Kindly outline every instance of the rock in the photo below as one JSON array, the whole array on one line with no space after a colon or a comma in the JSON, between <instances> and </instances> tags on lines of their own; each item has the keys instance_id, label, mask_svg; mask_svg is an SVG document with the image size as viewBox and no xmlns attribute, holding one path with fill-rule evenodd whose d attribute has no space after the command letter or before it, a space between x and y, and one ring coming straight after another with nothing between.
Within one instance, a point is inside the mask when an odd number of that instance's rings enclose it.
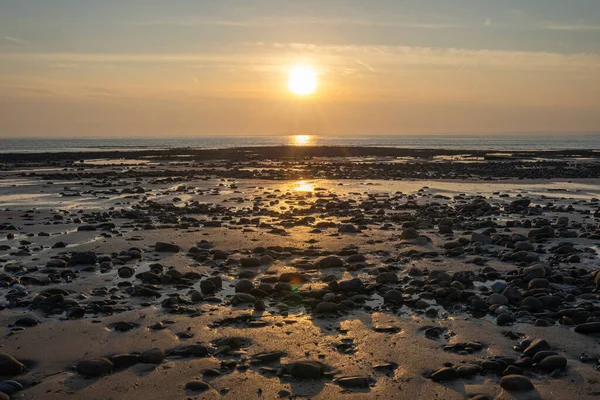
<instances>
[{"instance_id":1,"label":"rock","mask_svg":"<svg viewBox=\"0 0 600 400\"><path fill-rule=\"evenodd\" d=\"M25 368L23 364L10 355L5 353L0 353L0 376L12 376L17 375L22 373Z\"/></svg>"},{"instance_id":2,"label":"rock","mask_svg":"<svg viewBox=\"0 0 600 400\"><path fill-rule=\"evenodd\" d=\"M510 303L509 302L506 296L502 295L503 294L494 293L487 298L487 303L491 305L507 305Z\"/></svg>"},{"instance_id":3,"label":"rock","mask_svg":"<svg viewBox=\"0 0 600 400\"><path fill-rule=\"evenodd\" d=\"M166 356L165 352L161 349L157 348L153 348L145 351L140 355L139 360L142 363L155 364L157 365L162 363Z\"/></svg>"},{"instance_id":4,"label":"rock","mask_svg":"<svg viewBox=\"0 0 600 400\"><path fill-rule=\"evenodd\" d=\"M301 379L317 379L321 378L324 372L324 364L317 361L299 361L291 364L289 371L290 375L296 378Z\"/></svg>"},{"instance_id":5,"label":"rock","mask_svg":"<svg viewBox=\"0 0 600 400\"><path fill-rule=\"evenodd\" d=\"M453 368L449 367L444 367L435 372L431 375L431 379L435 382L453 381L458 379L459 377L457 370Z\"/></svg>"},{"instance_id":6,"label":"rock","mask_svg":"<svg viewBox=\"0 0 600 400\"><path fill-rule=\"evenodd\" d=\"M474 243L479 242L483 244L490 244L492 243L492 239L490 236L483 234L475 232L473 232L471 236L471 243Z\"/></svg>"},{"instance_id":7,"label":"rock","mask_svg":"<svg viewBox=\"0 0 600 400\"><path fill-rule=\"evenodd\" d=\"M385 302L400 304L402 304L404 300L403 297L403 293L400 291L395 289L391 289L385 293L383 297Z\"/></svg>"},{"instance_id":8,"label":"rock","mask_svg":"<svg viewBox=\"0 0 600 400\"><path fill-rule=\"evenodd\" d=\"M202 381L189 381L188 383L187 381L185 388L190 391L200 393L210 389L210 385Z\"/></svg>"},{"instance_id":9,"label":"rock","mask_svg":"<svg viewBox=\"0 0 600 400\"><path fill-rule=\"evenodd\" d=\"M123 369L128 368L139 363L139 354L119 354L110 357L110 360L113 364L115 370Z\"/></svg>"},{"instance_id":10,"label":"rock","mask_svg":"<svg viewBox=\"0 0 600 400\"><path fill-rule=\"evenodd\" d=\"M39 322L36 318L30 317L23 317L14 322L16 326L25 327L32 327L37 326Z\"/></svg>"},{"instance_id":11,"label":"rock","mask_svg":"<svg viewBox=\"0 0 600 400\"><path fill-rule=\"evenodd\" d=\"M259 267L261 264L260 259L252 257L244 257L246 258L241 258L240 261L241 266L246 268L253 267Z\"/></svg>"},{"instance_id":12,"label":"rock","mask_svg":"<svg viewBox=\"0 0 600 400\"><path fill-rule=\"evenodd\" d=\"M8 400L9 398L8 396L11 396L24 388L22 384L16 381L12 380L7 380L0 382L0 394L3 394L7 395L6 399ZM0 400L2 400L2 396L0 395Z\"/></svg>"},{"instance_id":13,"label":"rock","mask_svg":"<svg viewBox=\"0 0 600 400\"><path fill-rule=\"evenodd\" d=\"M285 354L285 353L277 351L273 351L275 352L270 352L260 353L256 354L252 357L250 362L253 364L260 364L279 361Z\"/></svg>"},{"instance_id":14,"label":"rock","mask_svg":"<svg viewBox=\"0 0 600 400\"><path fill-rule=\"evenodd\" d=\"M354 278L352 279L338 282L338 287L340 291L345 292L356 292L360 291L364 288L364 284L360 278Z\"/></svg>"},{"instance_id":15,"label":"rock","mask_svg":"<svg viewBox=\"0 0 600 400\"><path fill-rule=\"evenodd\" d=\"M76 367L77 371L81 374L88 377L97 377L111 373L113 371L114 367L113 363L109 360L105 358L101 357L99 358L81 361Z\"/></svg>"},{"instance_id":16,"label":"rock","mask_svg":"<svg viewBox=\"0 0 600 400\"><path fill-rule=\"evenodd\" d=\"M538 368L545 371L551 372L557 369L562 370L566 369L567 361L565 357L558 355L551 355L544 358L535 365Z\"/></svg>"},{"instance_id":17,"label":"rock","mask_svg":"<svg viewBox=\"0 0 600 400\"><path fill-rule=\"evenodd\" d=\"M256 302L256 298L252 295L247 293L237 293L232 297L231 304L235 306L241 304L248 303L253 304Z\"/></svg>"},{"instance_id":18,"label":"rock","mask_svg":"<svg viewBox=\"0 0 600 400\"><path fill-rule=\"evenodd\" d=\"M70 257L70 265L77 265L81 264L86 265L92 265L96 264L98 259L96 253L92 251L87 251L83 252L77 252L73 253Z\"/></svg>"},{"instance_id":19,"label":"rock","mask_svg":"<svg viewBox=\"0 0 600 400\"><path fill-rule=\"evenodd\" d=\"M241 279L236 283L235 288L235 292L238 293L249 293L253 288L254 290L254 286L253 282L247 279Z\"/></svg>"},{"instance_id":20,"label":"rock","mask_svg":"<svg viewBox=\"0 0 600 400\"><path fill-rule=\"evenodd\" d=\"M529 290L536 289L544 289L549 288L550 284L548 280L549 279L541 278L534 278L529 282L528 287Z\"/></svg>"},{"instance_id":21,"label":"rock","mask_svg":"<svg viewBox=\"0 0 600 400\"><path fill-rule=\"evenodd\" d=\"M544 350L550 350L550 346L545 340L541 339L534 339L529 345L523 352L526 356L530 357L534 356L537 352Z\"/></svg>"},{"instance_id":22,"label":"rock","mask_svg":"<svg viewBox=\"0 0 600 400\"><path fill-rule=\"evenodd\" d=\"M160 252L174 252L176 253L180 251L180 246L179 246L175 244L163 242L157 242L155 245L155 251Z\"/></svg>"},{"instance_id":23,"label":"rock","mask_svg":"<svg viewBox=\"0 0 600 400\"><path fill-rule=\"evenodd\" d=\"M338 384L339 386L347 388L367 388L371 385L371 380L369 377L357 376L352 376L348 377L342 377L335 380L334 382Z\"/></svg>"},{"instance_id":24,"label":"rock","mask_svg":"<svg viewBox=\"0 0 600 400\"><path fill-rule=\"evenodd\" d=\"M514 317L511 315L507 313L502 313L500 314L499 314L496 320L496 324L499 326L503 326L508 325L514 322Z\"/></svg>"},{"instance_id":25,"label":"rock","mask_svg":"<svg viewBox=\"0 0 600 400\"><path fill-rule=\"evenodd\" d=\"M330 302L322 302L317 305L316 310L317 313L336 313L338 310L338 305L334 303Z\"/></svg>"},{"instance_id":26,"label":"rock","mask_svg":"<svg viewBox=\"0 0 600 400\"><path fill-rule=\"evenodd\" d=\"M589 323L584 323L576 326L574 330L576 332L582 334L596 334L600 333L600 322L587 322Z\"/></svg>"},{"instance_id":27,"label":"rock","mask_svg":"<svg viewBox=\"0 0 600 400\"><path fill-rule=\"evenodd\" d=\"M134 275L135 271L133 267L129 266L125 266L118 269L118 273L119 277L126 279L131 277Z\"/></svg>"},{"instance_id":28,"label":"rock","mask_svg":"<svg viewBox=\"0 0 600 400\"><path fill-rule=\"evenodd\" d=\"M418 231L416 229L412 228L407 228L403 230L400 237L402 240L406 240L415 239L419 237Z\"/></svg>"},{"instance_id":29,"label":"rock","mask_svg":"<svg viewBox=\"0 0 600 400\"><path fill-rule=\"evenodd\" d=\"M214 294L217 290L216 286L215 285L212 281L208 280L204 280L200 282L200 289L203 294Z\"/></svg>"},{"instance_id":30,"label":"rock","mask_svg":"<svg viewBox=\"0 0 600 400\"><path fill-rule=\"evenodd\" d=\"M329 256L323 258L318 261L316 265L319 269L334 268L339 268L343 267L343 263L344 264L342 259L336 256Z\"/></svg>"},{"instance_id":31,"label":"rock","mask_svg":"<svg viewBox=\"0 0 600 400\"><path fill-rule=\"evenodd\" d=\"M47 262L46 267L49 268L63 268L67 266L67 262L65 260L56 258L57 259L51 259Z\"/></svg>"},{"instance_id":32,"label":"rock","mask_svg":"<svg viewBox=\"0 0 600 400\"><path fill-rule=\"evenodd\" d=\"M358 229L352 224L344 224L338 228L338 232L344 234L350 234L357 233L358 231Z\"/></svg>"},{"instance_id":33,"label":"rock","mask_svg":"<svg viewBox=\"0 0 600 400\"><path fill-rule=\"evenodd\" d=\"M508 375L501 378L500 382L500 386L504 389L509 391L513 391L522 392L534 390L534 386L532 382L527 378L521 375Z\"/></svg>"},{"instance_id":34,"label":"rock","mask_svg":"<svg viewBox=\"0 0 600 400\"><path fill-rule=\"evenodd\" d=\"M190 298L193 303L198 303L202 301L203 301L203 295L199 291L195 290L190 294Z\"/></svg>"},{"instance_id":35,"label":"rock","mask_svg":"<svg viewBox=\"0 0 600 400\"><path fill-rule=\"evenodd\" d=\"M521 307L527 307L533 312L538 312L543 310L544 308L543 304L536 298L532 296L530 296L526 298L521 302Z\"/></svg>"},{"instance_id":36,"label":"rock","mask_svg":"<svg viewBox=\"0 0 600 400\"><path fill-rule=\"evenodd\" d=\"M383 272L376 277L376 282L380 284L395 284L398 282L398 278L396 273L392 272Z\"/></svg>"}]
</instances>

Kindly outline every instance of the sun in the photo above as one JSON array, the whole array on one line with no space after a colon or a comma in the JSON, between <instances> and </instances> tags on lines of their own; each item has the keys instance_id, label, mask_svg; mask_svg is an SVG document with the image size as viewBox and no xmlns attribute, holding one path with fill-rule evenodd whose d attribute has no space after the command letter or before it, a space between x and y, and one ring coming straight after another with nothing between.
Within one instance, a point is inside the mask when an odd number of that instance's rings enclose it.
<instances>
[{"instance_id":1,"label":"sun","mask_svg":"<svg viewBox=\"0 0 600 400\"><path fill-rule=\"evenodd\" d=\"M311 66L303 65L293 66L289 72L288 87L291 92L298 95L308 95L314 93L317 88L317 80L315 70Z\"/></svg>"}]
</instances>

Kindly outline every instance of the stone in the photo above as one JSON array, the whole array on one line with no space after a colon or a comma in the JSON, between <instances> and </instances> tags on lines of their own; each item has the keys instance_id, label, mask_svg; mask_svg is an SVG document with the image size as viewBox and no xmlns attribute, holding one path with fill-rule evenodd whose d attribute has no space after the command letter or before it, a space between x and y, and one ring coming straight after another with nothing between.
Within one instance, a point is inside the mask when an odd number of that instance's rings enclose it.
<instances>
[{"instance_id":1,"label":"stone","mask_svg":"<svg viewBox=\"0 0 600 400\"><path fill-rule=\"evenodd\" d=\"M402 304L404 300L403 298L403 294L400 290L393 289L386 292L383 297L385 302L400 304Z\"/></svg>"},{"instance_id":2,"label":"stone","mask_svg":"<svg viewBox=\"0 0 600 400\"><path fill-rule=\"evenodd\" d=\"M91 251L87 251L83 252L76 252L70 255L70 265L78 265L80 264L85 265L92 265L96 264L98 259L96 253Z\"/></svg>"},{"instance_id":3,"label":"stone","mask_svg":"<svg viewBox=\"0 0 600 400\"><path fill-rule=\"evenodd\" d=\"M155 245L155 251L160 252L174 252L176 253L180 251L180 246L179 246L175 244L163 242L157 242Z\"/></svg>"},{"instance_id":4,"label":"stone","mask_svg":"<svg viewBox=\"0 0 600 400\"><path fill-rule=\"evenodd\" d=\"M185 388L190 391L200 393L206 391L210 389L210 385L202 381L189 381L188 383L187 381Z\"/></svg>"},{"instance_id":5,"label":"stone","mask_svg":"<svg viewBox=\"0 0 600 400\"><path fill-rule=\"evenodd\" d=\"M582 334L595 334L600 333L600 322L588 322L576 326L574 330L576 332Z\"/></svg>"},{"instance_id":6,"label":"stone","mask_svg":"<svg viewBox=\"0 0 600 400\"><path fill-rule=\"evenodd\" d=\"M97 377L108 374L112 372L114 368L114 366L112 362L106 358L101 357L99 358L81 361L76 367L76 370L81 374L88 377Z\"/></svg>"},{"instance_id":7,"label":"stone","mask_svg":"<svg viewBox=\"0 0 600 400\"><path fill-rule=\"evenodd\" d=\"M241 279L236 283L235 288L235 292L238 293L249 293L253 288L254 290L254 286L253 282L247 279Z\"/></svg>"},{"instance_id":8,"label":"stone","mask_svg":"<svg viewBox=\"0 0 600 400\"><path fill-rule=\"evenodd\" d=\"M156 364L156 365L161 364L164 360L166 356L165 352L161 349L157 348L153 348L145 351L140 354L139 360L141 363Z\"/></svg>"},{"instance_id":9,"label":"stone","mask_svg":"<svg viewBox=\"0 0 600 400\"><path fill-rule=\"evenodd\" d=\"M494 293L487 298L487 303L491 305L507 305L510 303L509 302L506 296L502 295L503 294Z\"/></svg>"},{"instance_id":10,"label":"stone","mask_svg":"<svg viewBox=\"0 0 600 400\"><path fill-rule=\"evenodd\" d=\"M529 345L523 352L526 356L532 357L533 356L538 352L544 350L550 350L550 345L545 340L541 339L534 339Z\"/></svg>"},{"instance_id":11,"label":"stone","mask_svg":"<svg viewBox=\"0 0 600 400\"><path fill-rule=\"evenodd\" d=\"M321 378L324 372L324 364L317 361L299 361L291 364L289 369L290 375L296 378L301 379L317 379Z\"/></svg>"},{"instance_id":12,"label":"stone","mask_svg":"<svg viewBox=\"0 0 600 400\"><path fill-rule=\"evenodd\" d=\"M539 362L535 366L540 369L549 372L551 372L557 369L562 370L566 369L567 361L565 357L558 355L552 355L544 358Z\"/></svg>"},{"instance_id":13,"label":"stone","mask_svg":"<svg viewBox=\"0 0 600 400\"><path fill-rule=\"evenodd\" d=\"M500 382L500 386L504 389L509 391L524 392L534 390L534 386L532 382L527 378L521 375L508 375L501 378Z\"/></svg>"},{"instance_id":14,"label":"stone","mask_svg":"<svg viewBox=\"0 0 600 400\"><path fill-rule=\"evenodd\" d=\"M322 302L317 305L316 310L317 313L336 313L338 310L338 305L334 303L330 302Z\"/></svg>"},{"instance_id":15,"label":"stone","mask_svg":"<svg viewBox=\"0 0 600 400\"><path fill-rule=\"evenodd\" d=\"M329 256L321 259L317 262L316 266L320 269L335 268L339 268L343 267L343 263L344 264L342 259L336 256Z\"/></svg>"},{"instance_id":16,"label":"stone","mask_svg":"<svg viewBox=\"0 0 600 400\"><path fill-rule=\"evenodd\" d=\"M20 374L24 371L24 365L16 359L10 355L5 353L0 353L0 376L12 376Z\"/></svg>"},{"instance_id":17,"label":"stone","mask_svg":"<svg viewBox=\"0 0 600 400\"><path fill-rule=\"evenodd\" d=\"M445 367L438 370L431 375L431 379L435 382L453 381L458 379L459 377L457 370L453 368L449 367Z\"/></svg>"},{"instance_id":18,"label":"stone","mask_svg":"<svg viewBox=\"0 0 600 400\"><path fill-rule=\"evenodd\" d=\"M367 388L371 385L371 380L369 377L359 376L351 376L347 377L341 377L333 381L339 385L339 386L347 388Z\"/></svg>"},{"instance_id":19,"label":"stone","mask_svg":"<svg viewBox=\"0 0 600 400\"><path fill-rule=\"evenodd\" d=\"M398 278L396 273L392 272L383 272L376 277L376 282L380 284L395 284L398 282Z\"/></svg>"}]
</instances>

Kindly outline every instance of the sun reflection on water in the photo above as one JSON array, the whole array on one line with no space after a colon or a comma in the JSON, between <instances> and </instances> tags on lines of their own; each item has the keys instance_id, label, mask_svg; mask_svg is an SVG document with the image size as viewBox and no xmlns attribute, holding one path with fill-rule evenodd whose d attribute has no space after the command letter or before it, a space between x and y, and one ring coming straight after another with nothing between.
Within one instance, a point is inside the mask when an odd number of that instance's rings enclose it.
<instances>
[{"instance_id":1,"label":"sun reflection on water","mask_svg":"<svg viewBox=\"0 0 600 400\"><path fill-rule=\"evenodd\" d=\"M294 191L305 192L313 192L314 190L314 185L312 184L307 181L299 181L295 183Z\"/></svg>"},{"instance_id":2,"label":"sun reflection on water","mask_svg":"<svg viewBox=\"0 0 600 400\"><path fill-rule=\"evenodd\" d=\"M292 144L295 146L307 146L312 144L313 138L311 135L296 135L292 137Z\"/></svg>"}]
</instances>

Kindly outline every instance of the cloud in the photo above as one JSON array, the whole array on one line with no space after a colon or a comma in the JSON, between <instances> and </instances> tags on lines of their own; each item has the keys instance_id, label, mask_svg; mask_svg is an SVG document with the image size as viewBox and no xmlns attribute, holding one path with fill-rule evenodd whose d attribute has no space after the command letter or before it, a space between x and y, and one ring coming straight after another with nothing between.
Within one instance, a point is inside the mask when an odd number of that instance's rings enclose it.
<instances>
[{"instance_id":1,"label":"cloud","mask_svg":"<svg viewBox=\"0 0 600 400\"><path fill-rule=\"evenodd\" d=\"M600 25L586 25L584 24L580 25L558 24L545 24L542 28L547 30L562 31L576 31L580 32L589 31L600 31Z\"/></svg>"},{"instance_id":2,"label":"cloud","mask_svg":"<svg viewBox=\"0 0 600 400\"><path fill-rule=\"evenodd\" d=\"M5 36L1 38L6 42L7 42L13 45L17 45L21 46L26 45L29 43L24 40L10 36Z\"/></svg>"},{"instance_id":3,"label":"cloud","mask_svg":"<svg viewBox=\"0 0 600 400\"><path fill-rule=\"evenodd\" d=\"M323 71L340 73L349 69L356 71L365 69L372 72L391 73L410 69L533 71L568 72L589 72L600 73L600 54L592 53L567 53L511 51L480 49L428 47L365 45L319 45L308 43L249 42L231 52L226 53L192 54L139 54L117 53L0 53L0 64L8 62L15 63L40 64L44 67L61 68L78 68L137 66L145 68L149 65L158 66L162 68L204 68L219 71L252 71L259 72L283 70L290 63L301 59L319 66Z\"/></svg>"},{"instance_id":4,"label":"cloud","mask_svg":"<svg viewBox=\"0 0 600 400\"><path fill-rule=\"evenodd\" d=\"M465 27L463 25L452 22L440 21L427 21L421 22L413 19L397 18L388 20L362 19L345 18L309 17L302 16L296 17L281 17L254 17L251 19L235 19L212 17L201 17L169 18L157 20L127 21L126 24L140 26L200 26L204 25L215 26L237 27L250 28L275 27L283 27L291 25L353 25L376 26L401 27L423 29L452 29Z\"/></svg>"},{"instance_id":5,"label":"cloud","mask_svg":"<svg viewBox=\"0 0 600 400\"><path fill-rule=\"evenodd\" d=\"M544 52L508 51L482 49L419 47L400 46L320 45L297 43L270 43L259 42L245 44L249 46L270 47L280 50L287 49L297 53L312 55L317 59L334 56L351 57L354 61L361 60L369 60L369 66L385 66L392 68L430 67L435 68L479 68L530 70L549 70L560 71L587 70L600 71L600 54L590 53L575 53L571 54Z\"/></svg>"}]
</instances>

